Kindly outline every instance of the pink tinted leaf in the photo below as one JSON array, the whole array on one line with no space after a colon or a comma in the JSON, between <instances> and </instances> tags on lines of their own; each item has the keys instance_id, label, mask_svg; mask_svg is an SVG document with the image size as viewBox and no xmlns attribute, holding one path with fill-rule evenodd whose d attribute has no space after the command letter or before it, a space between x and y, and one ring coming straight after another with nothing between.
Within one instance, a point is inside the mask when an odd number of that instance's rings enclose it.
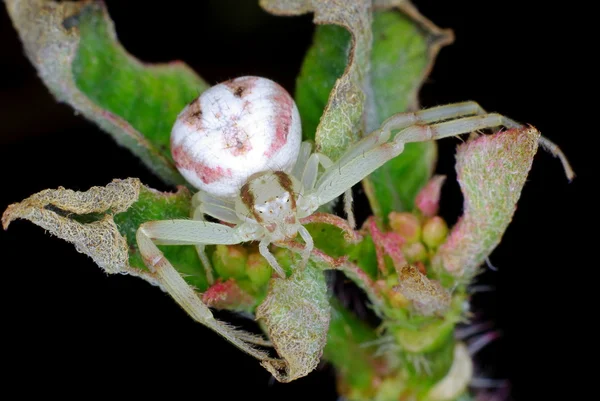
<instances>
[{"instance_id":1,"label":"pink tinted leaf","mask_svg":"<svg viewBox=\"0 0 600 401\"><path fill-rule=\"evenodd\" d=\"M532 165L533 159L537 151L540 134L534 127L525 127L518 129L513 129L492 135L483 136L470 140L458 148L456 169L460 186L464 196L464 213L452 230L447 240L440 248L434 259L435 266L446 270L456 276L471 277L499 243L514 214L518 200Z\"/></svg>"}]
</instances>

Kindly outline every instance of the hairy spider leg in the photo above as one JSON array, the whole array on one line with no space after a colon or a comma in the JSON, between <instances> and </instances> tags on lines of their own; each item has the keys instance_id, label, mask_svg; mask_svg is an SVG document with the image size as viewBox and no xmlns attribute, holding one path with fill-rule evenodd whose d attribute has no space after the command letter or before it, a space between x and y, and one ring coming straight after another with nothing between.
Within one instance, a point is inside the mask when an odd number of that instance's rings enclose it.
<instances>
[{"instance_id":1,"label":"hairy spider leg","mask_svg":"<svg viewBox=\"0 0 600 401\"><path fill-rule=\"evenodd\" d=\"M255 240L254 236L244 230L245 225L241 225L233 228L222 224L204 221L181 219L173 219L169 220L152 221L141 224L138 230L141 230L158 245L186 245L209 244L217 244L232 245L244 242Z\"/></svg>"},{"instance_id":2,"label":"hairy spider leg","mask_svg":"<svg viewBox=\"0 0 600 401\"><path fill-rule=\"evenodd\" d=\"M142 224L136 234L137 243L144 262L150 271L166 291L193 319L218 333L243 351L262 361L269 360L269 356L256 348L253 344L262 345L268 345L267 341L260 337L234 328L224 322L215 319L209 308L204 304L199 296L185 281L154 243L153 238L165 238L161 243L191 243L196 241L189 238L174 239L178 235L173 235L173 227L177 226L177 221L160 221ZM208 232L213 232L211 223L195 221L187 221L193 223L190 228L200 225L208 224ZM215 242L211 239L207 241L207 236L201 240L207 242ZM167 228L168 224L172 228Z\"/></svg>"},{"instance_id":3,"label":"hairy spider leg","mask_svg":"<svg viewBox=\"0 0 600 401\"><path fill-rule=\"evenodd\" d=\"M562 165L566 175L569 181L572 181L575 177L574 171L565 155L559 147L554 143L548 139L540 135L539 142L543 149L544 149L550 153L555 157L558 157Z\"/></svg>"},{"instance_id":4,"label":"hairy spider leg","mask_svg":"<svg viewBox=\"0 0 600 401\"><path fill-rule=\"evenodd\" d=\"M415 113L415 123L419 122L424 123L438 122L447 119L470 115L483 115L488 114L479 104L473 101L464 102L426 109ZM568 180L570 181L576 176L566 156L558 146L550 140L542 135L538 141L540 146L555 157L559 158ZM503 125L508 128L518 128L524 125L506 117L503 117L504 121ZM383 123L383 127L387 124L395 125L398 130L396 118L401 118L400 124L405 118L401 113L390 118Z\"/></svg>"},{"instance_id":5,"label":"hairy spider leg","mask_svg":"<svg viewBox=\"0 0 600 401\"><path fill-rule=\"evenodd\" d=\"M424 110L419 112L398 114L385 121L382 127L356 143L327 171L318 180L314 192L320 204L328 202L343 193L350 187L363 179L391 159L402 153L405 143L435 140L503 125L508 127L521 126L511 120L495 113L460 118L431 125L426 124L432 120L445 120L466 114L473 114L477 110L473 105L473 101L455 105L441 106L437 108ZM392 141L387 142L391 136L391 131L400 129Z\"/></svg>"},{"instance_id":6,"label":"hairy spider leg","mask_svg":"<svg viewBox=\"0 0 600 401\"><path fill-rule=\"evenodd\" d=\"M387 142L390 138L392 130L397 130L405 128L413 124L420 123L425 124L433 122L472 115L486 113L477 102L470 101L430 108L415 112L402 113L394 115L385 121L380 128L351 146L341 157L335 164L339 167L347 163L360 156L364 157L366 152L377 146ZM355 221L352 209L352 195L351 188L345 192L344 203L344 209L351 227L355 228ZM511 120L506 119L507 126L512 127L517 127L521 125ZM335 169L331 169L327 174L335 174ZM342 173L339 169L337 173Z\"/></svg>"}]
</instances>

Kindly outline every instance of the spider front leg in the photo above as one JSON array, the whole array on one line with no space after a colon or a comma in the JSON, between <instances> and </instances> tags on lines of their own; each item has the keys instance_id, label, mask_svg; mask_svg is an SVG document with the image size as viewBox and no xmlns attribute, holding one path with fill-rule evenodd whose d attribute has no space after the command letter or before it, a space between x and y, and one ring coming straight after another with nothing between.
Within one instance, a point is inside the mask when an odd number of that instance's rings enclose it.
<instances>
[{"instance_id":1,"label":"spider front leg","mask_svg":"<svg viewBox=\"0 0 600 401\"><path fill-rule=\"evenodd\" d=\"M262 361L269 359L267 354L255 348L252 344L264 345L266 341L259 337L233 328L223 322L216 320L208 307L204 304L199 296L185 281L172 265L164 256L156 244L181 245L193 245L199 243L222 243L231 244L240 242L235 230L218 224L198 221L180 220L173 220L169 221L158 221L145 223L140 226L136 234L137 243L144 262L150 271L166 291L193 319L212 329L242 350Z\"/></svg>"},{"instance_id":2,"label":"spider front leg","mask_svg":"<svg viewBox=\"0 0 600 401\"><path fill-rule=\"evenodd\" d=\"M292 171L292 175L300 181L305 191L313 191L317 180L319 165L326 169L333 165L333 161L325 155L317 152L311 154L312 145L308 142L303 142L295 167ZM349 226L354 229L356 225L354 214L352 208L353 197L351 188L344 192L344 211L347 217Z\"/></svg>"},{"instance_id":3,"label":"spider front leg","mask_svg":"<svg viewBox=\"0 0 600 401\"><path fill-rule=\"evenodd\" d=\"M403 113L393 116L384 122L381 128L373 132L353 145L318 179L313 194L318 200L318 204L326 203L340 195L366 177L389 160L402 153L405 143L433 140L500 126L514 128L522 126L512 120L495 113L476 115L484 111L476 102L463 102L424 110L412 113ZM391 139L393 131L400 131Z\"/></svg>"}]
</instances>

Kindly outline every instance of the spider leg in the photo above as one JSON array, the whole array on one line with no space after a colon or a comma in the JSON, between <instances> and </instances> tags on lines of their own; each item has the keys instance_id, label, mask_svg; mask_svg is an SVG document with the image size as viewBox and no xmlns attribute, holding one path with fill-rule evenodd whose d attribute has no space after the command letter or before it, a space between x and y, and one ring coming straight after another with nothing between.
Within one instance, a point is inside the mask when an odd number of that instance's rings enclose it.
<instances>
[{"instance_id":1,"label":"spider leg","mask_svg":"<svg viewBox=\"0 0 600 401\"><path fill-rule=\"evenodd\" d=\"M237 215L235 211L235 202L215 197L203 191L198 191L193 197L192 204L195 209L194 212L198 211L198 213L207 214L221 221L232 224L239 224L243 222Z\"/></svg>"},{"instance_id":2,"label":"spider leg","mask_svg":"<svg viewBox=\"0 0 600 401\"><path fill-rule=\"evenodd\" d=\"M355 144L318 179L314 192L318 199L319 204L326 203L340 195L391 159L402 153L405 143L428 141L499 126L515 127L521 125L496 113L471 116L449 120L458 116L470 115L479 113L482 109L474 102L466 102L453 105L443 106L412 113L404 113L393 116L384 122L382 127L362 139ZM401 130L390 142L391 131ZM445 121L435 124L428 124L432 121Z\"/></svg>"},{"instance_id":3,"label":"spider leg","mask_svg":"<svg viewBox=\"0 0 600 401\"><path fill-rule=\"evenodd\" d=\"M305 246L301 254L302 257L301 266L305 266L307 262L314 247L314 242L311 235L305 227L299 224L298 232L303 240L305 241Z\"/></svg>"},{"instance_id":4,"label":"spider leg","mask_svg":"<svg viewBox=\"0 0 600 401\"><path fill-rule=\"evenodd\" d=\"M192 219L200 221L205 221L204 214L207 214L220 220L231 223L237 224L241 223L234 210L235 208L233 202L228 202L212 196L202 191L198 191L192 198ZM197 244L195 247L198 255L204 267L208 283L213 284L214 278L212 265L205 251L205 244Z\"/></svg>"},{"instance_id":5,"label":"spider leg","mask_svg":"<svg viewBox=\"0 0 600 401\"><path fill-rule=\"evenodd\" d=\"M294 166L291 173L298 181L302 181L302 177L308 160L311 155L312 147L311 143L305 140L301 145L299 153Z\"/></svg>"},{"instance_id":6,"label":"spider leg","mask_svg":"<svg viewBox=\"0 0 600 401\"><path fill-rule=\"evenodd\" d=\"M198 295L185 281L165 257L153 241L152 237L158 237L157 233L150 225L148 229L147 223L139 227L136 236L139 250L146 265L162 286L177 303L196 321L210 328L225 338L243 351L262 361L270 358L267 354L255 348L252 344L264 344L265 340L251 334L237 330L223 322L216 320L210 310L202 301ZM159 223L158 232L165 232ZM173 235L166 235L171 244Z\"/></svg>"},{"instance_id":7,"label":"spider leg","mask_svg":"<svg viewBox=\"0 0 600 401\"><path fill-rule=\"evenodd\" d=\"M199 258L204 267L205 272L208 283L211 285L214 283L214 277L212 264L209 259L206 253L205 248L205 244L194 245ZM204 221L204 214L200 208L196 207L193 211L192 216L193 219L199 221Z\"/></svg>"},{"instance_id":8,"label":"spider leg","mask_svg":"<svg viewBox=\"0 0 600 401\"><path fill-rule=\"evenodd\" d=\"M558 146L554 143L548 139L540 135L539 142L540 146L550 153L555 157L558 157L562 165L566 175L570 182L575 176L574 170L572 168L566 156Z\"/></svg>"},{"instance_id":9,"label":"spider leg","mask_svg":"<svg viewBox=\"0 0 600 401\"><path fill-rule=\"evenodd\" d=\"M277 261L275 257L270 251L268 247L270 242L267 238L263 238L259 243L259 253L268 261L271 266L281 278L286 278L285 272L282 268Z\"/></svg>"},{"instance_id":10,"label":"spider leg","mask_svg":"<svg viewBox=\"0 0 600 401\"><path fill-rule=\"evenodd\" d=\"M414 113L404 113L393 116L384 122L381 129L386 130L399 129L406 127L407 115L413 114L415 117L414 123L428 123L437 122L449 119L471 115L483 115L488 114L478 103L471 101L441 106L427 109ZM540 136L539 141L539 145L555 157L559 158L569 182L576 176L566 156L558 146L544 136ZM508 128L518 128L523 125L502 115L502 125ZM485 127L489 129L494 127Z\"/></svg>"},{"instance_id":11,"label":"spider leg","mask_svg":"<svg viewBox=\"0 0 600 401\"><path fill-rule=\"evenodd\" d=\"M494 127L502 126L513 127L514 121L496 113L486 114L462 118L429 125L420 124L416 124L402 130L394 138L393 142L403 144L413 142L420 142L432 140L437 140L448 137L457 136L463 134Z\"/></svg>"},{"instance_id":12,"label":"spider leg","mask_svg":"<svg viewBox=\"0 0 600 401\"><path fill-rule=\"evenodd\" d=\"M314 188L317 181L319 164L323 166L326 170L334 164L332 160L324 154L318 153L313 153L308 159L305 164L305 168L301 176L301 181L305 190L312 191ZM354 214L352 208L353 197L352 196L352 190L350 187L344 194L344 208L349 224L354 229L356 225Z\"/></svg>"},{"instance_id":13,"label":"spider leg","mask_svg":"<svg viewBox=\"0 0 600 401\"><path fill-rule=\"evenodd\" d=\"M174 219L176 220L170 220L152 221L144 223L139 227L138 231L143 233L153 241L156 245L187 245L210 244L220 244L231 245L252 240L254 239L251 234L246 234L243 229L244 225L239 226L234 228L221 224L197 220Z\"/></svg>"},{"instance_id":14,"label":"spider leg","mask_svg":"<svg viewBox=\"0 0 600 401\"><path fill-rule=\"evenodd\" d=\"M472 101L467 101L452 104L434 107L414 112L399 113L392 116L383 122L381 127L354 144L343 154L337 162L343 164L380 145L389 141L392 131L397 131L408 127L415 124L426 124L473 115L486 114L485 110L477 103ZM511 128L520 126L520 124L506 118L507 127Z\"/></svg>"}]
</instances>

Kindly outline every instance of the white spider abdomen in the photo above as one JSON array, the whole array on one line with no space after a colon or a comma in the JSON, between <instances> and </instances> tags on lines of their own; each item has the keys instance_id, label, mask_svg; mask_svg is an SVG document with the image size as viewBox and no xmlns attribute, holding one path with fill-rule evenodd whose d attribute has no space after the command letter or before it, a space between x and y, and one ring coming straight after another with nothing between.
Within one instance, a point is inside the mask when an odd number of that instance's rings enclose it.
<instances>
[{"instance_id":1,"label":"white spider abdomen","mask_svg":"<svg viewBox=\"0 0 600 401\"><path fill-rule=\"evenodd\" d=\"M190 184L217 197L235 197L251 175L264 171L282 171L289 172L297 159L301 143L301 125L298 110L293 100L284 88L269 79L251 76L245 76L221 83L203 92L201 96L184 108L177 118L171 133L171 151L178 169Z\"/></svg>"}]
</instances>

